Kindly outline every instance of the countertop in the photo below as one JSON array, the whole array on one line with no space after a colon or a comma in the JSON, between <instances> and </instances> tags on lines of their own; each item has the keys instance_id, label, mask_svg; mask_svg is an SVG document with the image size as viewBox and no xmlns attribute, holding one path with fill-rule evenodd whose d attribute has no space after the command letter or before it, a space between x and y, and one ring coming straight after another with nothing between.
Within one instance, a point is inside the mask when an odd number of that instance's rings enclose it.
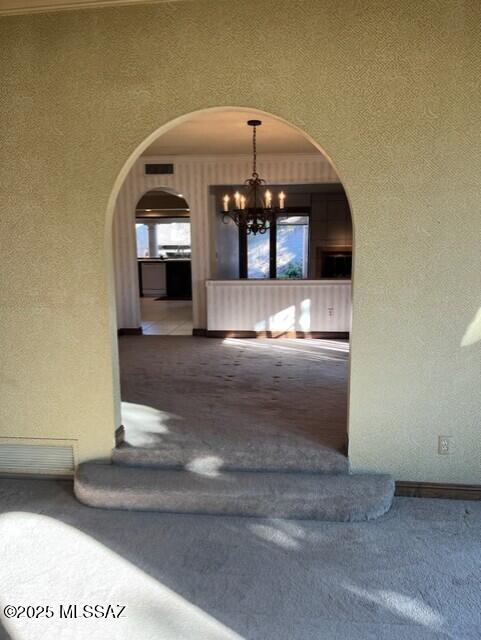
<instances>
[{"instance_id":1,"label":"countertop","mask_svg":"<svg viewBox=\"0 0 481 640\"><path fill-rule=\"evenodd\" d=\"M178 262L191 262L191 258L166 258L168 259L160 258L138 258L138 262L153 263L157 263Z\"/></svg>"}]
</instances>

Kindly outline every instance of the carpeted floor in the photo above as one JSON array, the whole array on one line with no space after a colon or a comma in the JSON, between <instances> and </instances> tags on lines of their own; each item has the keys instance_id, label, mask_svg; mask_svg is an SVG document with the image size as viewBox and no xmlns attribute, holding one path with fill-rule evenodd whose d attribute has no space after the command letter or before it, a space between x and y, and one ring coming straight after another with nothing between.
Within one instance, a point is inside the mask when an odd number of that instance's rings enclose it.
<instances>
[{"instance_id":1,"label":"carpeted floor","mask_svg":"<svg viewBox=\"0 0 481 640\"><path fill-rule=\"evenodd\" d=\"M73 497L70 483L55 481L14 480L0 479L0 612L8 605L51 605L54 615L50 618L8 620L0 613L0 638L16 640L222 640L420 640L478 640L481 636L481 503L397 498L389 514L372 523L343 524L95 510L81 505ZM84 604L108 606L126 605L122 619L82 618ZM60 619L59 605L77 604L77 619Z\"/></svg>"},{"instance_id":2,"label":"carpeted floor","mask_svg":"<svg viewBox=\"0 0 481 640\"><path fill-rule=\"evenodd\" d=\"M333 340L285 340L211 339L180 336L126 336L119 339L122 400L138 406L128 408L123 420L127 427L127 441L137 446L154 446L162 440L210 442L228 441L233 447L269 441L303 445L309 444L324 446L344 452L346 441L348 357L349 345L347 341ZM149 408L161 411L152 414L151 427L135 431L135 426L149 422Z\"/></svg>"}]
</instances>

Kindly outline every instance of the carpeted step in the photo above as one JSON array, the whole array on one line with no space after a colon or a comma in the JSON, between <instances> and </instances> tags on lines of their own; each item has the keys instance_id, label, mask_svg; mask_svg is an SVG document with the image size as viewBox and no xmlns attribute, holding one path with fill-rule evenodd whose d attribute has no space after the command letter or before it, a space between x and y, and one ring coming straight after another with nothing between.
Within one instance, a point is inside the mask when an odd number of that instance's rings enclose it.
<instances>
[{"instance_id":1,"label":"carpeted step","mask_svg":"<svg viewBox=\"0 0 481 640\"><path fill-rule=\"evenodd\" d=\"M309 441L277 438L264 438L259 437L250 441L234 442L219 438L213 443L207 441L195 442L193 438L176 441L168 440L161 446L142 448L121 444L112 451L112 461L118 465L171 469L241 471L321 473L332 474L344 474L349 472L349 459L339 452Z\"/></svg>"},{"instance_id":2,"label":"carpeted step","mask_svg":"<svg viewBox=\"0 0 481 640\"><path fill-rule=\"evenodd\" d=\"M208 476L188 471L139 468L105 464L85 463L79 466L76 473L74 487L77 498L86 505L102 508L199 514L248 516L322 520L348 522L374 519L389 510L394 495L394 481L389 475L334 475L283 473L229 472Z\"/></svg>"}]
</instances>

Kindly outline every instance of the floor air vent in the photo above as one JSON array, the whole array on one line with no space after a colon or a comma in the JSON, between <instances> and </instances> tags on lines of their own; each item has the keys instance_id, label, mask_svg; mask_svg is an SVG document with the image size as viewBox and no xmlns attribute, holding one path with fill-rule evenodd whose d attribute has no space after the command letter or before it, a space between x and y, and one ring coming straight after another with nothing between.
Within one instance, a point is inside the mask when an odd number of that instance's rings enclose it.
<instances>
[{"instance_id":1,"label":"floor air vent","mask_svg":"<svg viewBox=\"0 0 481 640\"><path fill-rule=\"evenodd\" d=\"M45 444L5 441L0 443L0 474L21 474L38 475L69 476L73 475L75 465L74 444Z\"/></svg>"}]
</instances>

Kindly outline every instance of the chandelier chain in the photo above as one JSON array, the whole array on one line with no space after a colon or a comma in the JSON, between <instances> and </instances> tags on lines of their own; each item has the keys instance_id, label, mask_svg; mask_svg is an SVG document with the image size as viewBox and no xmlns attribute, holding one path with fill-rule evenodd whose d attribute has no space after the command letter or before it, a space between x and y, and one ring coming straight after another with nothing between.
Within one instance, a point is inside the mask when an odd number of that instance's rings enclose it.
<instances>
[{"instance_id":1,"label":"chandelier chain","mask_svg":"<svg viewBox=\"0 0 481 640\"><path fill-rule=\"evenodd\" d=\"M256 136L256 131L257 127L253 125L253 176L257 176L256 165L257 157Z\"/></svg>"}]
</instances>

